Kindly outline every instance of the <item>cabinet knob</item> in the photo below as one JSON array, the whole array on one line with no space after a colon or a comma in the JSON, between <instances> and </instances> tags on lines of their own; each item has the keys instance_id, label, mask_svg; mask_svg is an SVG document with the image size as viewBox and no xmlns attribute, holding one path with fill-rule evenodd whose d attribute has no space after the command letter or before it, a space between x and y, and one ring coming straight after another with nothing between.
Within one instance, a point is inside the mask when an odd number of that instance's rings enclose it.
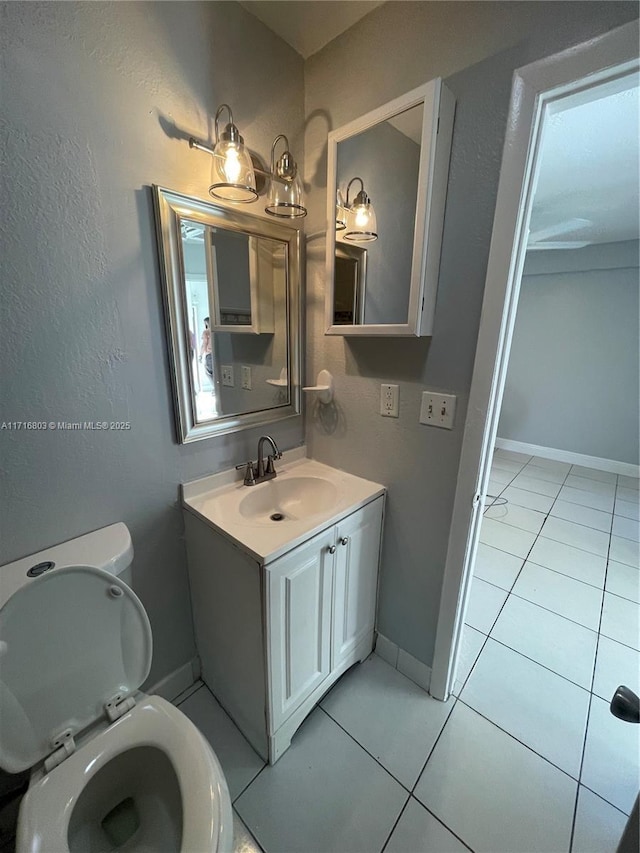
<instances>
[{"instance_id":1,"label":"cabinet knob","mask_svg":"<svg viewBox=\"0 0 640 853\"><path fill-rule=\"evenodd\" d=\"M336 551L336 547L337 546L333 545L329 547L328 546L328 551L330 554L334 554Z\"/></svg>"},{"instance_id":2,"label":"cabinet knob","mask_svg":"<svg viewBox=\"0 0 640 853\"><path fill-rule=\"evenodd\" d=\"M340 541L343 546L347 545L348 541L349 541L349 537L342 537Z\"/></svg>"}]
</instances>

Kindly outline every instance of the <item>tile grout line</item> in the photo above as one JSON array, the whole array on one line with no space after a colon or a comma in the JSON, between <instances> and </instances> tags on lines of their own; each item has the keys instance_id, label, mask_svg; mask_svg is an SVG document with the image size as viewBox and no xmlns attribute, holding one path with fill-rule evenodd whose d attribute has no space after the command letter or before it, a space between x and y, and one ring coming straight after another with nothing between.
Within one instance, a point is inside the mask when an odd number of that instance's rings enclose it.
<instances>
[{"instance_id":1,"label":"tile grout line","mask_svg":"<svg viewBox=\"0 0 640 853\"><path fill-rule=\"evenodd\" d=\"M409 793L406 800L399 813L388 835L381 848L380 853L384 853L385 850L388 845L391 838L411 799L411 794Z\"/></svg>"}]
</instances>

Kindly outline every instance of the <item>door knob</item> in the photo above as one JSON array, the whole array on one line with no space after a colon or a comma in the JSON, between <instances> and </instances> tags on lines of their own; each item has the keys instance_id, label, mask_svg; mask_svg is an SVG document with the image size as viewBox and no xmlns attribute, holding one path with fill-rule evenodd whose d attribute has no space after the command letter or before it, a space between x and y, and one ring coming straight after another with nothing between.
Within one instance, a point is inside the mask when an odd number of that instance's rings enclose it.
<instances>
[{"instance_id":1,"label":"door knob","mask_svg":"<svg viewBox=\"0 0 640 853\"><path fill-rule=\"evenodd\" d=\"M336 547L337 546L333 545L329 547L328 546L328 551L330 554L334 554L336 551Z\"/></svg>"},{"instance_id":2,"label":"door knob","mask_svg":"<svg viewBox=\"0 0 640 853\"><path fill-rule=\"evenodd\" d=\"M343 546L347 545L348 541L349 541L349 537L342 537L340 541Z\"/></svg>"}]
</instances>

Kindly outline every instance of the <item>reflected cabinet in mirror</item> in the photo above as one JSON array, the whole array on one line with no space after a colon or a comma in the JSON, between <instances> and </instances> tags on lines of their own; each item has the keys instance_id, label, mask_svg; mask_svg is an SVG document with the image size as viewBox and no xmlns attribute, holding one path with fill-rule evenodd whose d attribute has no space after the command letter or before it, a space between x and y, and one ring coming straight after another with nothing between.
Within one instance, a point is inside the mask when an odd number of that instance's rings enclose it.
<instances>
[{"instance_id":1,"label":"reflected cabinet in mirror","mask_svg":"<svg viewBox=\"0 0 640 853\"><path fill-rule=\"evenodd\" d=\"M419 336L432 334L455 104L451 93L438 78L328 134L328 208L326 333L338 335L367 335Z\"/></svg>"},{"instance_id":2,"label":"reflected cabinet in mirror","mask_svg":"<svg viewBox=\"0 0 640 853\"><path fill-rule=\"evenodd\" d=\"M168 338L178 436L183 443L291 417L300 413L300 307L301 233L295 228L153 186Z\"/></svg>"}]
</instances>

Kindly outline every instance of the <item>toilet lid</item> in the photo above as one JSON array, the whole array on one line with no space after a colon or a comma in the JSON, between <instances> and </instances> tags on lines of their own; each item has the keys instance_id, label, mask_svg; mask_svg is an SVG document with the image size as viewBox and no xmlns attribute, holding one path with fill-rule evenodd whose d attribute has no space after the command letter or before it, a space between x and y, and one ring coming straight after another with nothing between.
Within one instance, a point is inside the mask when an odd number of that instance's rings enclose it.
<instances>
[{"instance_id":1,"label":"toilet lid","mask_svg":"<svg viewBox=\"0 0 640 853\"><path fill-rule=\"evenodd\" d=\"M129 587L109 572L95 567L75 566L57 569L35 578L17 591L0 610L0 767L12 774L30 768L54 750L53 740L68 728L75 735L104 715L104 704L118 694L123 697L135 691L148 676L152 655L152 637L150 623L141 602Z\"/></svg>"}]
</instances>

